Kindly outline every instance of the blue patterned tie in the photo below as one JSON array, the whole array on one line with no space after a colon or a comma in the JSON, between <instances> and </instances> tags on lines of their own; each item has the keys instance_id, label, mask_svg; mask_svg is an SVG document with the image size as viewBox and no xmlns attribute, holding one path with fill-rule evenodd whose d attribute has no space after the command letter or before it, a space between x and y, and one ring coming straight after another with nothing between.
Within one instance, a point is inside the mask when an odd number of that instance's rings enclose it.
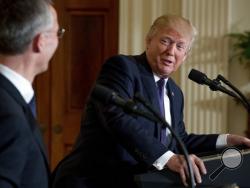
<instances>
[{"instance_id":1,"label":"blue patterned tie","mask_svg":"<svg viewBox=\"0 0 250 188\"><path fill-rule=\"evenodd\" d=\"M161 78L158 82L157 80L157 85L159 98L160 110L163 117L165 117L164 101L164 91L165 83L165 79ZM161 137L160 139L162 144L166 145L167 143L167 141L166 128L162 127L161 130Z\"/></svg>"},{"instance_id":2,"label":"blue patterned tie","mask_svg":"<svg viewBox=\"0 0 250 188\"><path fill-rule=\"evenodd\" d=\"M34 117L38 116L36 114L36 103L35 96L33 96L31 100L28 105L29 105L29 106Z\"/></svg>"}]
</instances>

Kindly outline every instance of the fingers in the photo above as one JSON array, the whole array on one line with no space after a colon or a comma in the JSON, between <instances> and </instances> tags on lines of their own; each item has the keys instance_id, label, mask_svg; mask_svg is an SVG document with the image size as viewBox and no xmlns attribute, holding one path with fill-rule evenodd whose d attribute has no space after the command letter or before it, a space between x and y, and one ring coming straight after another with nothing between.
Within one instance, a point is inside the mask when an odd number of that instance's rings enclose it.
<instances>
[{"instance_id":1,"label":"fingers","mask_svg":"<svg viewBox=\"0 0 250 188\"><path fill-rule=\"evenodd\" d=\"M169 169L175 172L179 173L182 183L186 186L188 186L187 180L187 176L186 175L188 174L186 168L187 170L187 166L185 161L184 156L175 154L176 155L174 155L168 160L167 164L166 164Z\"/></svg>"},{"instance_id":2,"label":"fingers","mask_svg":"<svg viewBox=\"0 0 250 188\"><path fill-rule=\"evenodd\" d=\"M250 139L249 139L245 137L243 139L243 144L249 147L250 147Z\"/></svg>"},{"instance_id":3,"label":"fingers","mask_svg":"<svg viewBox=\"0 0 250 188\"><path fill-rule=\"evenodd\" d=\"M171 157L167 164L168 168L178 173L179 173L181 180L185 186L188 186L187 180L189 177L189 173L187 164L183 155L173 155L175 156ZM196 183L201 183L202 181L201 174L206 174L206 169L204 164L202 160L196 156L194 155L190 155L189 157L191 164L191 166L193 170Z\"/></svg>"},{"instance_id":4,"label":"fingers","mask_svg":"<svg viewBox=\"0 0 250 188\"><path fill-rule=\"evenodd\" d=\"M208 172L207 171L203 161L198 157L194 155L193 154L194 158L194 162L198 167L199 171L200 170L203 175L204 175Z\"/></svg>"},{"instance_id":5,"label":"fingers","mask_svg":"<svg viewBox=\"0 0 250 188\"><path fill-rule=\"evenodd\" d=\"M201 181L201 177L200 172L198 167L193 163L193 171L195 179L197 183L201 183L202 179Z\"/></svg>"},{"instance_id":6,"label":"fingers","mask_svg":"<svg viewBox=\"0 0 250 188\"><path fill-rule=\"evenodd\" d=\"M194 177L197 183L201 183L202 181L201 173L202 175L206 174L206 169L204 164L202 160L195 155L190 155L189 157L191 162L194 175ZM189 174L188 169L186 164L185 171L189 178Z\"/></svg>"},{"instance_id":7,"label":"fingers","mask_svg":"<svg viewBox=\"0 0 250 188\"><path fill-rule=\"evenodd\" d=\"M227 137L227 144L230 146L240 145L244 145L248 147L250 147L250 139L247 138L242 136L229 134Z\"/></svg>"},{"instance_id":8,"label":"fingers","mask_svg":"<svg viewBox=\"0 0 250 188\"><path fill-rule=\"evenodd\" d=\"M179 173L180 175L181 180L185 187L188 187L187 178L186 177L186 173L184 169L181 169Z\"/></svg>"},{"instance_id":9,"label":"fingers","mask_svg":"<svg viewBox=\"0 0 250 188\"><path fill-rule=\"evenodd\" d=\"M201 159L194 155L192 155L191 159L193 160L192 165L193 163L193 169L195 178L197 183L201 183L202 181L201 173L203 175L207 173L204 163Z\"/></svg>"}]
</instances>

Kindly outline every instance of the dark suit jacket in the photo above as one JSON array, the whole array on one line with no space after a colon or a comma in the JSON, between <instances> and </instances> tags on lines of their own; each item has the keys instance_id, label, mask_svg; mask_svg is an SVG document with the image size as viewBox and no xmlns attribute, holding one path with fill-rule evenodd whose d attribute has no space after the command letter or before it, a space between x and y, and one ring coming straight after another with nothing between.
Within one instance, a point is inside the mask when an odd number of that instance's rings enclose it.
<instances>
[{"instance_id":1,"label":"dark suit jacket","mask_svg":"<svg viewBox=\"0 0 250 188\"><path fill-rule=\"evenodd\" d=\"M85 116L82 121L81 132L79 136L74 150L59 166L56 173L56 178L54 182L56 188L62 182L64 186L68 183L73 187L77 187L81 184L87 187L102 187L104 184L110 187L135 187L133 180L133 175L137 173L145 172L152 167L153 162L170 149L174 152L179 153L179 149L174 139L169 149L160 142L160 124L148 120L142 117L132 115L125 113L121 108L111 104L100 104L90 97L89 101L86 108ZM125 56L121 55L112 57L104 64L96 83L104 85L119 94L123 99L133 99L137 91L145 99L150 102L155 109L159 109L159 105L157 95L157 90L152 71L147 61L145 53L139 56ZM216 140L218 135L195 135L186 133L183 121L183 95L180 89L170 77L168 83L168 91L171 93L170 98L171 105L172 127L186 145L190 153L196 153L211 150L215 150ZM68 178L68 182L63 181L61 177L74 177L74 183ZM142 105L138 106L145 110ZM92 183L96 181L100 183Z\"/></svg>"},{"instance_id":2,"label":"dark suit jacket","mask_svg":"<svg viewBox=\"0 0 250 188\"><path fill-rule=\"evenodd\" d=\"M45 152L42 140L38 126L27 104L13 84L2 75L0 73L0 187L3 188L45 188L49 187L49 169Z\"/></svg>"}]
</instances>

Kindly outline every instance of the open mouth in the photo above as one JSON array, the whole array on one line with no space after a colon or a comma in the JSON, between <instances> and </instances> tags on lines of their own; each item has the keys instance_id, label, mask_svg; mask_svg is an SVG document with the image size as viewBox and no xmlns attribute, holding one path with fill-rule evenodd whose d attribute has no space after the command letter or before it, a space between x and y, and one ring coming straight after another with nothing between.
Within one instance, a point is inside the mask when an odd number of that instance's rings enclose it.
<instances>
[{"instance_id":1,"label":"open mouth","mask_svg":"<svg viewBox=\"0 0 250 188\"><path fill-rule=\"evenodd\" d=\"M173 63L173 61L167 59L163 59L161 60L163 64L168 65Z\"/></svg>"}]
</instances>

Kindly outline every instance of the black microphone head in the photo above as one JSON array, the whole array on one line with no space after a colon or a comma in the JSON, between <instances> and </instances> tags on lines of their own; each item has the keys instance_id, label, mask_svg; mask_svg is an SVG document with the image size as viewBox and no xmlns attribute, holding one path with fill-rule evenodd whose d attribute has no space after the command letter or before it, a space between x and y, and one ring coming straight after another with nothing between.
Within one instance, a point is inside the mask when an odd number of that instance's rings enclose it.
<instances>
[{"instance_id":1,"label":"black microphone head","mask_svg":"<svg viewBox=\"0 0 250 188\"><path fill-rule=\"evenodd\" d=\"M192 69L189 74L188 77L190 79L195 82L199 84L206 84L207 80L207 76L203 73L197 70L193 69Z\"/></svg>"},{"instance_id":2,"label":"black microphone head","mask_svg":"<svg viewBox=\"0 0 250 188\"><path fill-rule=\"evenodd\" d=\"M98 84L93 88L92 94L92 98L93 97L97 100L105 104L107 104L111 102L112 102L114 95L116 95L115 92L108 88L102 85Z\"/></svg>"}]
</instances>

